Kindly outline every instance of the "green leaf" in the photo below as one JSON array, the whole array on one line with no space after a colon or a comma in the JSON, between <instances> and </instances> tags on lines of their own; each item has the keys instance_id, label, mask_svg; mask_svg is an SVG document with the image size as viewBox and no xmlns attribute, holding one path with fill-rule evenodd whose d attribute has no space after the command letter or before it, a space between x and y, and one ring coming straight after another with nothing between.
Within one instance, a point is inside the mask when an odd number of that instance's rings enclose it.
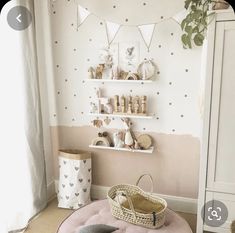
<instances>
[{"instance_id":1,"label":"green leaf","mask_svg":"<svg viewBox=\"0 0 235 233\"><path fill-rule=\"evenodd\" d=\"M184 45L187 46L188 44L187 38L187 34L183 34L181 38Z\"/></svg>"},{"instance_id":2,"label":"green leaf","mask_svg":"<svg viewBox=\"0 0 235 233\"><path fill-rule=\"evenodd\" d=\"M188 13L184 20L181 22L181 26L182 30L184 33L181 38L184 48L192 48L192 45L193 41L196 46L200 46L203 45L203 42L205 38L205 34L207 30L208 26L213 18L212 14L208 13L209 5L215 0L185 0L185 8L188 9Z\"/></svg>"},{"instance_id":3,"label":"green leaf","mask_svg":"<svg viewBox=\"0 0 235 233\"><path fill-rule=\"evenodd\" d=\"M191 44L192 39L192 35L189 34L187 37L188 46L191 50L192 48L192 42Z\"/></svg>"},{"instance_id":4,"label":"green leaf","mask_svg":"<svg viewBox=\"0 0 235 233\"><path fill-rule=\"evenodd\" d=\"M190 32L191 34L193 30L192 26L187 25L185 28L185 31L190 34Z\"/></svg>"},{"instance_id":5,"label":"green leaf","mask_svg":"<svg viewBox=\"0 0 235 233\"><path fill-rule=\"evenodd\" d=\"M197 9L195 5L192 5L191 8L192 11L196 11Z\"/></svg>"},{"instance_id":6,"label":"green leaf","mask_svg":"<svg viewBox=\"0 0 235 233\"><path fill-rule=\"evenodd\" d=\"M189 35L185 34L183 34L181 38L184 46L184 48L192 48L191 39L191 37Z\"/></svg>"},{"instance_id":7,"label":"green leaf","mask_svg":"<svg viewBox=\"0 0 235 233\"><path fill-rule=\"evenodd\" d=\"M198 33L199 32L199 28L200 27L196 26L194 27L192 32L194 33Z\"/></svg>"},{"instance_id":8,"label":"green leaf","mask_svg":"<svg viewBox=\"0 0 235 233\"><path fill-rule=\"evenodd\" d=\"M185 0L185 8L188 9L191 3L191 0Z\"/></svg>"},{"instance_id":9,"label":"green leaf","mask_svg":"<svg viewBox=\"0 0 235 233\"><path fill-rule=\"evenodd\" d=\"M186 23L186 19L184 19L181 23L181 29L183 30L184 29L187 22Z\"/></svg>"},{"instance_id":10,"label":"green leaf","mask_svg":"<svg viewBox=\"0 0 235 233\"><path fill-rule=\"evenodd\" d=\"M195 35L194 40L195 45L200 46L202 46L203 45L204 37L202 34L199 33Z\"/></svg>"}]
</instances>

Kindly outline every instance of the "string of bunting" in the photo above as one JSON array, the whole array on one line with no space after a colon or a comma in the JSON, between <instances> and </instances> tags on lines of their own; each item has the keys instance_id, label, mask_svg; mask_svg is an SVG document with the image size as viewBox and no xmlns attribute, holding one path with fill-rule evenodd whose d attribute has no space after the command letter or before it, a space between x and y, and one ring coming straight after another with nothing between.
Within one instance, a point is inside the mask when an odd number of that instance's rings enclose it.
<instances>
[{"instance_id":1,"label":"string of bunting","mask_svg":"<svg viewBox=\"0 0 235 233\"><path fill-rule=\"evenodd\" d=\"M111 44L112 44L121 28L122 27L126 25L123 25L107 21L102 19L98 16L93 13L92 13L78 3L78 0L73 0L76 5L76 31L78 31L80 26L81 26L90 15L93 15L102 20L105 22L106 35L109 48ZM137 27L146 46L148 51L149 52L153 38L156 27L156 25L164 21L168 20L169 19L164 19L160 21L160 22L148 24L138 25L129 25L127 26ZM179 24L181 24L182 21L186 16L188 12L185 9L180 12L171 18ZM53 4L58 0L51 0L53 7Z\"/></svg>"}]
</instances>

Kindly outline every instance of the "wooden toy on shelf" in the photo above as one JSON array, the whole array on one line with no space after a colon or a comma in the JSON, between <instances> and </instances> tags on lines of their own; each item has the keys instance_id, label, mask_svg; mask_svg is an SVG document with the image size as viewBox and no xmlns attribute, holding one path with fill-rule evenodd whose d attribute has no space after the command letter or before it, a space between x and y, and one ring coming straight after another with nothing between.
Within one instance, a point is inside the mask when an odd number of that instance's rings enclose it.
<instances>
[{"instance_id":1,"label":"wooden toy on shelf","mask_svg":"<svg viewBox=\"0 0 235 233\"><path fill-rule=\"evenodd\" d=\"M139 150L140 148L140 146L137 140L134 140L134 149Z\"/></svg>"},{"instance_id":2,"label":"wooden toy on shelf","mask_svg":"<svg viewBox=\"0 0 235 233\"><path fill-rule=\"evenodd\" d=\"M126 112L126 100L124 96L122 94L121 99L121 112L124 113Z\"/></svg>"},{"instance_id":3,"label":"wooden toy on shelf","mask_svg":"<svg viewBox=\"0 0 235 233\"><path fill-rule=\"evenodd\" d=\"M146 114L147 110L147 96L141 96L141 112L142 114Z\"/></svg>"},{"instance_id":4,"label":"wooden toy on shelf","mask_svg":"<svg viewBox=\"0 0 235 233\"><path fill-rule=\"evenodd\" d=\"M113 106L112 106L110 98L108 98L108 100L106 104L104 105L104 109L105 113L110 114L114 113L113 112Z\"/></svg>"},{"instance_id":5,"label":"wooden toy on shelf","mask_svg":"<svg viewBox=\"0 0 235 233\"><path fill-rule=\"evenodd\" d=\"M98 137L96 137L96 138L92 140L92 145L95 146L103 146L110 147L112 142L111 141L111 140L107 132L103 132L105 133L98 133Z\"/></svg>"},{"instance_id":6,"label":"wooden toy on shelf","mask_svg":"<svg viewBox=\"0 0 235 233\"><path fill-rule=\"evenodd\" d=\"M115 148L123 148L125 146L124 139L124 135L122 131L118 131L118 132L113 133L113 137L114 145Z\"/></svg>"},{"instance_id":7,"label":"wooden toy on shelf","mask_svg":"<svg viewBox=\"0 0 235 233\"><path fill-rule=\"evenodd\" d=\"M114 112L117 113L119 112L119 105L120 107L119 101L119 97L120 96L116 95L114 97Z\"/></svg>"},{"instance_id":8,"label":"wooden toy on shelf","mask_svg":"<svg viewBox=\"0 0 235 233\"><path fill-rule=\"evenodd\" d=\"M139 102L139 98L137 95L134 99L134 113L137 114L139 113L139 109L140 105Z\"/></svg>"},{"instance_id":9,"label":"wooden toy on shelf","mask_svg":"<svg viewBox=\"0 0 235 233\"><path fill-rule=\"evenodd\" d=\"M103 114L103 116L107 116L108 117L109 115L115 117L115 116L120 117L144 118L149 119L153 118L153 116L148 116L147 111L147 96L143 95L144 96L136 96L134 97L130 95L128 96L121 95L123 96L116 95L112 98L110 98L102 96L102 92L100 88L99 88L97 89L96 90L96 97L97 99L95 103L90 103L91 107L90 108L90 114L93 114L99 116Z\"/></svg>"},{"instance_id":10,"label":"wooden toy on shelf","mask_svg":"<svg viewBox=\"0 0 235 233\"><path fill-rule=\"evenodd\" d=\"M96 92L97 99L98 105L97 103L98 107L98 113L103 113L112 114L113 110L113 108L110 101L110 98L104 97L102 97L102 93L100 87Z\"/></svg>"},{"instance_id":11,"label":"wooden toy on shelf","mask_svg":"<svg viewBox=\"0 0 235 233\"><path fill-rule=\"evenodd\" d=\"M119 71L119 67L117 66L115 67L113 67L112 70L112 79L114 80L118 80L119 78L120 72Z\"/></svg>"},{"instance_id":12,"label":"wooden toy on shelf","mask_svg":"<svg viewBox=\"0 0 235 233\"><path fill-rule=\"evenodd\" d=\"M129 96L128 99L128 105L127 114L132 114L133 113L132 110L132 96Z\"/></svg>"},{"instance_id":13,"label":"wooden toy on shelf","mask_svg":"<svg viewBox=\"0 0 235 233\"><path fill-rule=\"evenodd\" d=\"M95 77L95 69L93 67L89 67L88 72L88 78L90 79L94 79Z\"/></svg>"},{"instance_id":14,"label":"wooden toy on shelf","mask_svg":"<svg viewBox=\"0 0 235 233\"><path fill-rule=\"evenodd\" d=\"M132 133L131 127L132 123L131 122L128 118L122 118L123 123L124 121L125 131L125 140L124 138L125 145L130 146L128 147L132 147L134 144L133 131Z\"/></svg>"},{"instance_id":15,"label":"wooden toy on shelf","mask_svg":"<svg viewBox=\"0 0 235 233\"><path fill-rule=\"evenodd\" d=\"M124 80L126 80L126 78L128 74L128 72L126 72L122 70L121 72L120 70L119 79Z\"/></svg>"},{"instance_id":16,"label":"wooden toy on shelf","mask_svg":"<svg viewBox=\"0 0 235 233\"><path fill-rule=\"evenodd\" d=\"M96 69L95 74L95 78L98 79L102 79L105 66L105 64L99 64Z\"/></svg>"},{"instance_id":17,"label":"wooden toy on shelf","mask_svg":"<svg viewBox=\"0 0 235 233\"><path fill-rule=\"evenodd\" d=\"M93 126L97 128L101 128L103 126L103 122L101 120L97 119L92 121Z\"/></svg>"},{"instance_id":18,"label":"wooden toy on shelf","mask_svg":"<svg viewBox=\"0 0 235 233\"><path fill-rule=\"evenodd\" d=\"M111 111L110 107L107 106L110 106L110 102L109 98L105 97L100 97L102 98L99 98L100 109L100 113L104 113L102 114L106 113L110 114L111 113L106 112L106 110L108 107L109 111Z\"/></svg>"},{"instance_id":19,"label":"wooden toy on shelf","mask_svg":"<svg viewBox=\"0 0 235 233\"><path fill-rule=\"evenodd\" d=\"M139 78L138 74L134 73L130 73L130 71L125 77L124 79L127 80L139 80Z\"/></svg>"},{"instance_id":20,"label":"wooden toy on shelf","mask_svg":"<svg viewBox=\"0 0 235 233\"><path fill-rule=\"evenodd\" d=\"M141 146L139 147L145 150L149 149L152 145L152 140L151 136L150 136L146 134L144 134L140 135L137 139L138 144Z\"/></svg>"}]
</instances>

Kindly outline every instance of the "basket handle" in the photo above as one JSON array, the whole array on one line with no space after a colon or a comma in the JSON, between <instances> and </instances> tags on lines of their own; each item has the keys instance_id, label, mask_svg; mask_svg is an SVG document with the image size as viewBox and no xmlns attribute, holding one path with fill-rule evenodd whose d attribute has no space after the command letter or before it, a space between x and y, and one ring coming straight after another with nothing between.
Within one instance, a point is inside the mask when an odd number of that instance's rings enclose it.
<instances>
[{"instance_id":1,"label":"basket handle","mask_svg":"<svg viewBox=\"0 0 235 233\"><path fill-rule=\"evenodd\" d=\"M136 183L136 186L139 186L139 183L140 181L143 177L148 176L151 182L151 188L150 192L152 195L153 191L153 186L154 188L153 180L152 176L149 174L144 174L140 176Z\"/></svg>"},{"instance_id":2,"label":"basket handle","mask_svg":"<svg viewBox=\"0 0 235 233\"><path fill-rule=\"evenodd\" d=\"M136 221L136 212L135 212L133 204L131 199L127 193L126 191L122 190L123 191L121 191L123 195L124 193L124 195L127 199L128 203L133 214ZM119 197L120 195L117 195L117 200L120 208L123 214L123 206L121 205ZM118 193L120 194L120 192Z\"/></svg>"}]
</instances>

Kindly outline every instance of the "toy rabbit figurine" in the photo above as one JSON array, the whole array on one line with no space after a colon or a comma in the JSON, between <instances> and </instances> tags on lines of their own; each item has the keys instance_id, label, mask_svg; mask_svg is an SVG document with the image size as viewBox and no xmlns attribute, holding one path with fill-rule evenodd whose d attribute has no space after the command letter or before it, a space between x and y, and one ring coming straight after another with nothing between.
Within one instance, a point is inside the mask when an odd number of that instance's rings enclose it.
<instances>
[{"instance_id":1,"label":"toy rabbit figurine","mask_svg":"<svg viewBox=\"0 0 235 233\"><path fill-rule=\"evenodd\" d=\"M105 110L107 114L112 114L113 112L113 107L111 103L111 101L112 100L108 99L108 102L105 106Z\"/></svg>"},{"instance_id":2,"label":"toy rabbit figurine","mask_svg":"<svg viewBox=\"0 0 235 233\"><path fill-rule=\"evenodd\" d=\"M95 77L95 69L93 67L89 67L88 72L88 78L90 79L94 79Z\"/></svg>"},{"instance_id":3,"label":"toy rabbit figurine","mask_svg":"<svg viewBox=\"0 0 235 233\"><path fill-rule=\"evenodd\" d=\"M115 133L113 133L113 135L114 147L119 148L123 148L124 146L123 136L123 132L119 131Z\"/></svg>"},{"instance_id":4,"label":"toy rabbit figurine","mask_svg":"<svg viewBox=\"0 0 235 233\"><path fill-rule=\"evenodd\" d=\"M132 147L134 144L134 140L132 136L132 133L130 127L131 129L131 123L129 119L127 118L123 118L122 121L124 122L125 128L126 131L124 140L125 144L126 145L130 147Z\"/></svg>"}]
</instances>

